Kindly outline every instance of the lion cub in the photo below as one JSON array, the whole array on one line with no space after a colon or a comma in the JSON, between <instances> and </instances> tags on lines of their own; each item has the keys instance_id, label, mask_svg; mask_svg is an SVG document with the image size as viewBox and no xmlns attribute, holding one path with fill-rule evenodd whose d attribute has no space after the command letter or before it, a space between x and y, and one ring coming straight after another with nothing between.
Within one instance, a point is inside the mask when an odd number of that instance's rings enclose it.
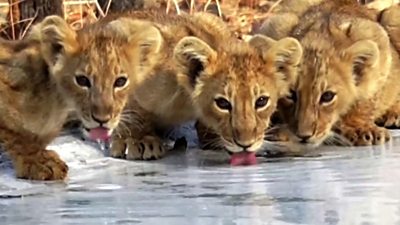
<instances>
[{"instance_id":1,"label":"lion cub","mask_svg":"<svg viewBox=\"0 0 400 225\"><path fill-rule=\"evenodd\" d=\"M148 24L140 23L141 28L131 30L125 26L117 23L99 27L94 25L79 32L73 31L61 17L49 16L33 28L32 32L26 40L18 41L0 41L1 52L0 57L0 88L1 92L0 101L0 138L2 146L13 162L17 177L22 178L40 180L53 180L65 178L68 170L67 166L54 151L46 150L46 146L50 143L59 132L66 119L69 112L76 112L92 136L96 138L108 136L118 123L121 113L130 92L129 75L137 74L141 71L135 66L139 55L141 46L151 43L155 28L143 28ZM144 48L143 52L148 52L149 48ZM138 29L142 33L135 33Z\"/></svg>"},{"instance_id":2,"label":"lion cub","mask_svg":"<svg viewBox=\"0 0 400 225\"><path fill-rule=\"evenodd\" d=\"M0 40L0 121L0 139L2 148L12 160L15 169L16 177L20 178L40 180L48 180L63 179L66 175L69 167L64 163L54 151L46 150L46 147L49 143L57 134L63 123L66 116L67 103L62 93L56 80L48 70L48 66L41 55L39 41L33 36L24 40L18 41L10 41Z\"/></svg>"},{"instance_id":3,"label":"lion cub","mask_svg":"<svg viewBox=\"0 0 400 225\"><path fill-rule=\"evenodd\" d=\"M385 29L377 21L376 14L348 0L328 1L312 6L301 14L286 14L285 18L289 18L285 22L281 21L282 15L267 21L261 29L261 33L276 38L291 36L299 40L304 50L303 60L300 64L298 82L294 85L290 95L280 101L280 110L289 127L288 137L292 144L299 146L318 146L332 135L332 130L346 138L353 145L369 145L382 144L389 140L390 134L385 128L376 126L375 122L385 114L395 112L397 116L399 105L398 98L400 89L396 81L400 79L400 65L398 53L392 45ZM394 123L388 121L390 117L386 117L384 124L389 125Z\"/></svg>"},{"instance_id":4,"label":"lion cub","mask_svg":"<svg viewBox=\"0 0 400 225\"><path fill-rule=\"evenodd\" d=\"M132 94L127 106L120 116L120 123L113 136L111 153L113 157L125 157L129 159L154 159L162 157L165 152L163 145L157 134L157 130L191 120L197 119L206 126L221 137L221 146L233 153L257 151L262 146L265 130L268 125L271 114L275 110L278 98L287 94L289 83L294 80L295 69L301 57L302 50L298 42L292 38L287 38L277 41L261 36L254 37L249 43L242 42L234 38L222 20L210 14L199 13L192 16L186 15L179 16L156 14L149 12L134 12L106 20L108 24L117 23L126 24L127 28L139 33L149 29L156 31L152 37L153 42L143 47L151 49L152 53L135 59L136 61L132 66L141 66L141 72L129 74L129 81L132 88ZM146 24L139 28L136 24Z\"/></svg>"}]
</instances>

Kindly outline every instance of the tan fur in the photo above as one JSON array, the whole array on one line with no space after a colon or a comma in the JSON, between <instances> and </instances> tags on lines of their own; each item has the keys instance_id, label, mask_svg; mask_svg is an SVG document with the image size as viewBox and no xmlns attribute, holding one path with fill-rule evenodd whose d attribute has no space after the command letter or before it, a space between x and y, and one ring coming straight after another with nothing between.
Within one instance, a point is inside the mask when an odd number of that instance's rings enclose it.
<instances>
[{"instance_id":1,"label":"tan fur","mask_svg":"<svg viewBox=\"0 0 400 225\"><path fill-rule=\"evenodd\" d=\"M46 180L63 179L67 174L68 166L52 151L46 151L46 147L49 143L58 133L70 112L75 112L87 128L92 128L101 125L111 130L117 126L123 108L126 104L130 91L129 81L126 85L115 87L117 79L122 77L133 78L142 71L140 66L146 67L146 62L139 59L146 58L146 54L153 54L159 50L160 31L147 23L134 21L126 23L95 24L78 32L73 31L62 18L55 16L49 16L33 28L27 40L12 42L1 41L0 46L0 71L2 75L0 79L0 113L1 117L0 138L4 148L13 161L17 177L31 179ZM90 82L89 87L81 87L76 80L76 76L85 76Z\"/></svg>"},{"instance_id":2,"label":"tan fur","mask_svg":"<svg viewBox=\"0 0 400 225\"><path fill-rule=\"evenodd\" d=\"M298 15L298 21L286 34L280 32L279 36L291 36L297 38L304 48L304 55L297 84L293 86L294 95L280 101L280 111L288 124L291 132L290 137L291 142L297 146L317 146L324 141L328 142L333 130L345 137L354 145L363 145L382 144L390 138L388 131L375 125L375 121L385 113L391 107L395 107L399 90L397 83L400 77L399 55L391 44L387 33L384 28L377 23L377 14L358 5L349 0L342 0L344 4L336 1L327 1L310 9L303 14ZM330 91L335 94L331 101L322 102L321 98L323 94ZM265 27L263 31L274 30Z\"/></svg>"},{"instance_id":3,"label":"tan fur","mask_svg":"<svg viewBox=\"0 0 400 225\"><path fill-rule=\"evenodd\" d=\"M378 11L380 15L378 22L384 27L388 34L390 38L392 44L397 51L398 54L400 54L400 19L399 21L400 15L400 5L397 4L390 7L386 8L382 11ZM377 121L377 124L390 128L400 128L400 96L398 96L395 104L390 107L385 114L380 117Z\"/></svg>"},{"instance_id":4,"label":"tan fur","mask_svg":"<svg viewBox=\"0 0 400 225\"><path fill-rule=\"evenodd\" d=\"M215 145L228 148L231 152L247 151L257 151L263 142L264 132L268 125L270 116L275 109L278 98L287 93L290 79L295 79L291 74L295 74L294 69L301 57L301 47L295 39L290 38L278 41L262 37L256 37L249 43L236 40L222 21L213 15L202 13L193 15L169 16L144 12L138 12L109 18L104 21L131 23L127 19L134 21L152 22L152 26L158 29L162 36L160 53L150 55L144 60L153 62L146 68L147 73L138 73L132 78L133 92L130 100L122 115L120 125L114 134L112 152L112 156L130 159L152 159L161 157L165 151L160 139L156 134L157 129L179 124L190 120L197 119L221 138ZM232 110L222 110L216 106L216 98L225 98L232 106ZM263 96L269 98L265 107L255 109L256 99Z\"/></svg>"},{"instance_id":5,"label":"tan fur","mask_svg":"<svg viewBox=\"0 0 400 225\"><path fill-rule=\"evenodd\" d=\"M379 11L382 11L396 4L399 4L400 2L399 0L376 0L371 2L366 5L368 8L375 9Z\"/></svg>"},{"instance_id":6,"label":"tan fur","mask_svg":"<svg viewBox=\"0 0 400 225\"><path fill-rule=\"evenodd\" d=\"M92 24L77 32L72 30L61 17L52 16L44 20L40 29L41 34L40 38L42 45L41 49L51 71L57 81L61 84L61 88L71 99L77 115L81 120L85 129L91 129L101 126L109 129L110 133L115 129L119 122L122 111L126 103L136 78L140 78L140 73L146 73L147 64L154 63L150 61L139 62L139 60L159 51L160 42L160 32L149 23L134 21L114 21L108 24L100 23ZM78 76L87 78L87 85L79 85L77 80ZM127 79L126 83L120 86L116 86L119 79ZM154 56L152 60L157 60Z\"/></svg>"},{"instance_id":7,"label":"tan fur","mask_svg":"<svg viewBox=\"0 0 400 225\"><path fill-rule=\"evenodd\" d=\"M290 32L299 22L299 17L305 13L310 7L317 5L325 0L282 0L273 10L274 15L266 20L264 22L256 33L266 34L270 37L277 40L286 37Z\"/></svg>"},{"instance_id":8,"label":"tan fur","mask_svg":"<svg viewBox=\"0 0 400 225\"><path fill-rule=\"evenodd\" d=\"M382 11L378 11L380 14L379 21L378 21L385 29L387 31L392 43L399 52L400 52L400 22L399 18L400 14L400 5L394 5L390 7L389 7Z\"/></svg>"},{"instance_id":9,"label":"tan fur","mask_svg":"<svg viewBox=\"0 0 400 225\"><path fill-rule=\"evenodd\" d=\"M68 107L63 94L60 90L57 82L49 72L46 64L41 56L40 47L40 43L35 39L35 35L31 35L28 39L20 41L0 41L0 126L0 138L2 147L10 157L14 165L16 176L20 178L40 180L47 180L64 179L67 173L68 169L67 165L63 162L55 152L46 149L46 147L52 139L56 136L66 117Z\"/></svg>"}]
</instances>

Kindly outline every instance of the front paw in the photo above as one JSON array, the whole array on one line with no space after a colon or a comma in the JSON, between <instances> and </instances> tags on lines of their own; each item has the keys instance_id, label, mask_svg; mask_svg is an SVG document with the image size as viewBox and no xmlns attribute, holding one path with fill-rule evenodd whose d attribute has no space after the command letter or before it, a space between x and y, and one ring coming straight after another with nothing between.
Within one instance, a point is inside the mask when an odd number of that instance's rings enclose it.
<instances>
[{"instance_id":1,"label":"front paw","mask_svg":"<svg viewBox=\"0 0 400 225\"><path fill-rule=\"evenodd\" d=\"M350 141L353 146L362 146L381 145L390 140L391 136L389 132L386 128L379 127L375 125L361 125L357 126L343 126L335 131L340 134Z\"/></svg>"},{"instance_id":2,"label":"front paw","mask_svg":"<svg viewBox=\"0 0 400 225\"><path fill-rule=\"evenodd\" d=\"M57 153L51 150L44 150L32 155L20 155L15 158L14 163L17 178L36 180L63 180L66 176L68 172L68 167L65 162L60 159Z\"/></svg>"},{"instance_id":3,"label":"front paw","mask_svg":"<svg viewBox=\"0 0 400 225\"><path fill-rule=\"evenodd\" d=\"M141 140L130 138L123 139L121 138L117 138L113 139L111 151L111 156L118 158L125 158L129 160L146 160L159 159L163 157L166 153L165 149L162 144L161 140L157 137L153 136L144 136ZM125 151L127 153L125 156Z\"/></svg>"},{"instance_id":4,"label":"front paw","mask_svg":"<svg viewBox=\"0 0 400 225\"><path fill-rule=\"evenodd\" d=\"M377 125L385 127L391 129L399 129L400 127L400 113L393 111L388 111L380 118L376 121Z\"/></svg>"},{"instance_id":5,"label":"front paw","mask_svg":"<svg viewBox=\"0 0 400 225\"><path fill-rule=\"evenodd\" d=\"M111 145L110 156L114 158L126 158L126 153L125 155L126 150L126 146L127 146L126 142L127 138L120 137L114 136L112 139Z\"/></svg>"}]
</instances>

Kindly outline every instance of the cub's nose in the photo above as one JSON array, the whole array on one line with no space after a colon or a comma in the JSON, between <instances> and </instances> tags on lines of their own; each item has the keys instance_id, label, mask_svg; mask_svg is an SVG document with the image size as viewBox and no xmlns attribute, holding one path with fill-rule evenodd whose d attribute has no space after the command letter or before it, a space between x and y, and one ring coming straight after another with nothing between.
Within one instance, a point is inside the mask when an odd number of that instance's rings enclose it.
<instances>
[{"instance_id":1,"label":"cub's nose","mask_svg":"<svg viewBox=\"0 0 400 225\"><path fill-rule=\"evenodd\" d=\"M111 118L112 117L108 115L106 116L101 116L93 115L92 113L92 118L93 120L101 125L106 124Z\"/></svg>"},{"instance_id":2,"label":"cub's nose","mask_svg":"<svg viewBox=\"0 0 400 225\"><path fill-rule=\"evenodd\" d=\"M246 143L248 144L237 142L239 141L234 140L235 144L240 147L244 149L245 150L249 148L254 144L252 143Z\"/></svg>"},{"instance_id":3,"label":"cub's nose","mask_svg":"<svg viewBox=\"0 0 400 225\"><path fill-rule=\"evenodd\" d=\"M312 136L313 135L306 135L299 134L295 135L302 141L299 142L303 143L307 143Z\"/></svg>"}]
</instances>

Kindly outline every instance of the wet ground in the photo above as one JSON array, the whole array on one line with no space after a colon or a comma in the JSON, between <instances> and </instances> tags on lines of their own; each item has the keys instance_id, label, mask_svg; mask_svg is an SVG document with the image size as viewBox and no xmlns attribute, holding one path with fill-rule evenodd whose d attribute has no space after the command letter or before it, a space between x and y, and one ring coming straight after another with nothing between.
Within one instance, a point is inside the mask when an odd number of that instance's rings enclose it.
<instances>
[{"instance_id":1,"label":"wet ground","mask_svg":"<svg viewBox=\"0 0 400 225\"><path fill-rule=\"evenodd\" d=\"M151 162L131 162L103 157L103 153L91 145L70 137L61 137L54 142L53 146L68 163L70 167L70 176L68 181L64 183L29 182L15 179L7 162L0 163L0 224L44 224L48 225L69 224L130 224L223 225L246 224L254 225L269 224L393 224L400 224L400 140L395 139L383 147L350 148L325 147L321 157L305 157L270 159L259 158L260 163L256 166L240 167L230 167L227 163L227 155L192 149L172 152L163 160Z\"/></svg>"}]
</instances>

